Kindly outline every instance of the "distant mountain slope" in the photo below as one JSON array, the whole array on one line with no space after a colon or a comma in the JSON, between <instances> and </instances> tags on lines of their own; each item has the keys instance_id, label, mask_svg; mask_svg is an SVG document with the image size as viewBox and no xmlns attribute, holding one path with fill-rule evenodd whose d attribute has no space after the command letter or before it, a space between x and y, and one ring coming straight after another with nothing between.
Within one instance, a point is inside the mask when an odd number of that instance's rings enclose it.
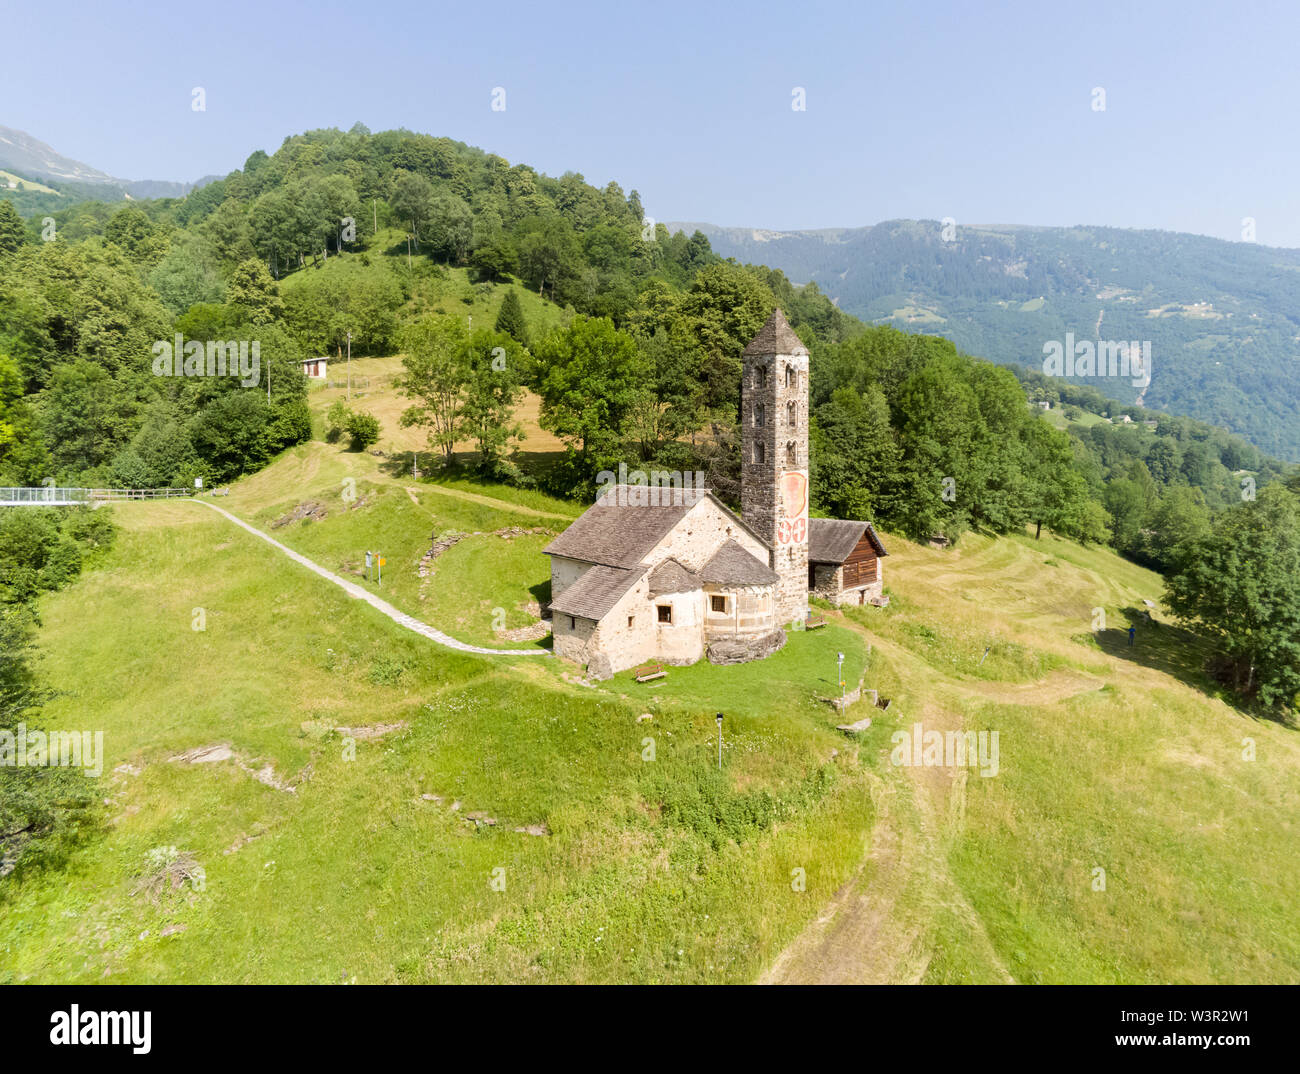
<instances>
[{"instance_id":1,"label":"distant mountain slope","mask_svg":"<svg viewBox=\"0 0 1300 1074\"><path fill-rule=\"evenodd\" d=\"M781 232L690 223L669 223L670 230L702 231L720 255L780 268L795 282L814 281L847 312L904 329L944 335L968 352L997 361L1043 367L1044 344L1074 335L1076 341L1151 341L1151 382L1145 393L1128 377L1074 378L1094 385L1111 397L1205 420L1242 434L1266 451L1291 461L1300 457L1300 252L1177 233L1094 227L954 227L946 242L942 224L934 221L892 221L865 228Z\"/></svg>"},{"instance_id":2,"label":"distant mountain slope","mask_svg":"<svg viewBox=\"0 0 1300 1074\"><path fill-rule=\"evenodd\" d=\"M0 126L0 166L30 177L86 183L115 183L120 182L107 174L83 163L64 156L45 143L20 130Z\"/></svg>"},{"instance_id":3,"label":"distant mountain slope","mask_svg":"<svg viewBox=\"0 0 1300 1074\"><path fill-rule=\"evenodd\" d=\"M120 179L59 153L50 146L21 130L0 126L0 168L27 179L105 188L97 195L106 200L121 200L127 196L136 199L170 197L182 197L190 191L217 177L209 177L194 184L164 180L130 180ZM0 192L8 186L0 182Z\"/></svg>"}]
</instances>

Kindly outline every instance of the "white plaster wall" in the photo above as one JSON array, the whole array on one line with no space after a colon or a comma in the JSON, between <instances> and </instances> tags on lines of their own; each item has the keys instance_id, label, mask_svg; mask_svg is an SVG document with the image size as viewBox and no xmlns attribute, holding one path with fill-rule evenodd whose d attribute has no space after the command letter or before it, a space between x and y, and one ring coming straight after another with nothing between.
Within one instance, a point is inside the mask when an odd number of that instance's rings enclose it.
<instances>
[{"instance_id":1,"label":"white plaster wall","mask_svg":"<svg viewBox=\"0 0 1300 1074\"><path fill-rule=\"evenodd\" d=\"M650 599L648 577L643 576L619 601L602 620L588 651L588 656L598 648L608 656L615 671L624 670L645 662L693 663L703 656L703 619L700 592L663 594ZM673 608L673 624L659 624L657 618L657 604L670 603ZM628 626L628 617L633 619L632 627Z\"/></svg>"},{"instance_id":2,"label":"white plaster wall","mask_svg":"<svg viewBox=\"0 0 1300 1074\"><path fill-rule=\"evenodd\" d=\"M770 564L770 555L765 546L711 499L703 498L682 518L668 535L645 559L652 566L668 558L675 558L693 571L701 569L728 539L734 539L763 564Z\"/></svg>"},{"instance_id":3,"label":"white plaster wall","mask_svg":"<svg viewBox=\"0 0 1300 1074\"><path fill-rule=\"evenodd\" d=\"M591 566L587 563L553 555L549 557L551 561L551 600L553 601Z\"/></svg>"}]
</instances>

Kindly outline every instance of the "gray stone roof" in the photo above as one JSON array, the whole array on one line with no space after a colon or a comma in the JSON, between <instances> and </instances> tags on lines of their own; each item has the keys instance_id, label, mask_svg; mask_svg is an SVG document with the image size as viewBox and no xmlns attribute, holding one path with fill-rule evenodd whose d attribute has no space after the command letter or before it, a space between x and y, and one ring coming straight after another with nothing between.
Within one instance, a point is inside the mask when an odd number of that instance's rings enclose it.
<instances>
[{"instance_id":1,"label":"gray stone roof","mask_svg":"<svg viewBox=\"0 0 1300 1074\"><path fill-rule=\"evenodd\" d=\"M808 355L809 351L788 323L781 309L777 307L757 334L744 349L743 356L792 355Z\"/></svg>"},{"instance_id":2,"label":"gray stone roof","mask_svg":"<svg viewBox=\"0 0 1300 1074\"><path fill-rule=\"evenodd\" d=\"M871 524L864 521L809 518L809 540L808 557L810 562L826 564L841 564L846 560L865 533L879 557L888 554Z\"/></svg>"},{"instance_id":3,"label":"gray stone roof","mask_svg":"<svg viewBox=\"0 0 1300 1074\"><path fill-rule=\"evenodd\" d=\"M672 557L664 560L651 571L648 581L649 587L649 595L653 597L661 594L689 592L700 588L700 581L696 575Z\"/></svg>"},{"instance_id":4,"label":"gray stone roof","mask_svg":"<svg viewBox=\"0 0 1300 1074\"><path fill-rule=\"evenodd\" d=\"M648 488L635 486L614 486L544 549L544 553L613 567L630 568L637 566L707 492Z\"/></svg>"},{"instance_id":5,"label":"gray stone roof","mask_svg":"<svg viewBox=\"0 0 1300 1074\"><path fill-rule=\"evenodd\" d=\"M595 564L582 574L551 603L552 614L567 614L597 621L603 618L644 573L640 570L626 569Z\"/></svg>"},{"instance_id":6,"label":"gray stone roof","mask_svg":"<svg viewBox=\"0 0 1300 1074\"><path fill-rule=\"evenodd\" d=\"M726 585L767 585L777 583L779 575L766 564L757 559L734 539L728 539L719 549L699 573L699 578L704 582Z\"/></svg>"}]
</instances>

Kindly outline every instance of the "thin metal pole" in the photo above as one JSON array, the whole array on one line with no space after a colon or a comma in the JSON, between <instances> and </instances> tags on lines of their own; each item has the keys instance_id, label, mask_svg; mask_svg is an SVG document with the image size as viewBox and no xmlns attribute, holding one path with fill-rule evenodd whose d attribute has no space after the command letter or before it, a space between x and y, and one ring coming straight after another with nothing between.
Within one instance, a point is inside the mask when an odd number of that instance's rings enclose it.
<instances>
[{"instance_id":1,"label":"thin metal pole","mask_svg":"<svg viewBox=\"0 0 1300 1074\"><path fill-rule=\"evenodd\" d=\"M838 653L838 675L841 687L842 694L841 701L841 715L845 710L845 701L846 697L845 690L845 682L842 670L844 658L843 653Z\"/></svg>"}]
</instances>

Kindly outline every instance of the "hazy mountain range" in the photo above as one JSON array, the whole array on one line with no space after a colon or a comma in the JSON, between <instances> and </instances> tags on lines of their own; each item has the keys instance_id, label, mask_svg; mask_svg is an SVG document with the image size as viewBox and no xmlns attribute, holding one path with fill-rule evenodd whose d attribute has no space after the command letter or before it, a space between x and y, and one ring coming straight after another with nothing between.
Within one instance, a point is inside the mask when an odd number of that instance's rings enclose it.
<instances>
[{"instance_id":1,"label":"hazy mountain range","mask_svg":"<svg viewBox=\"0 0 1300 1074\"><path fill-rule=\"evenodd\" d=\"M867 227L786 232L685 222L667 224L671 230L702 231L722 256L781 269L796 283L813 281L843 309L867 320L948 337L969 354L1042 368L1045 344L1067 341L1150 341L1151 379L1145 393L1132 377L1079 378L1121 401L1192 416L1227 427L1283 459L1300 459L1300 251L1178 233L1097 227L947 226L937 221L900 220Z\"/></svg>"},{"instance_id":2,"label":"hazy mountain range","mask_svg":"<svg viewBox=\"0 0 1300 1074\"><path fill-rule=\"evenodd\" d=\"M64 156L47 144L20 130L0 125L0 169L27 179L45 182L56 189L68 185L78 188L89 186L102 188L98 196L107 200L118 200L128 196L133 199L172 197L182 197L190 191L219 177L209 176L195 182L180 182L165 180L127 180L114 177L80 161Z\"/></svg>"}]
</instances>

